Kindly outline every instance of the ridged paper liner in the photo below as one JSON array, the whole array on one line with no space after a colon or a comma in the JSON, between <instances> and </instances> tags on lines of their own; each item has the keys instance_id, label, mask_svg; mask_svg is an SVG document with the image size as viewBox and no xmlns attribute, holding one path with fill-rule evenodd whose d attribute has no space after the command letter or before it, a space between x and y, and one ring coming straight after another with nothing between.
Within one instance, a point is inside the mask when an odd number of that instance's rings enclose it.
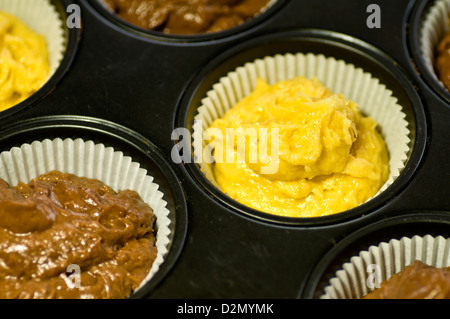
<instances>
[{"instance_id":1,"label":"ridged paper liner","mask_svg":"<svg viewBox=\"0 0 450 319\"><path fill-rule=\"evenodd\" d=\"M435 50L443 36L450 31L449 23L450 5L450 0L438 0L428 11L426 14L419 30L419 40L420 50L426 66L432 76L444 87L444 86L436 74L434 66L435 60Z\"/></svg>"},{"instance_id":2,"label":"ridged paper liner","mask_svg":"<svg viewBox=\"0 0 450 319\"><path fill-rule=\"evenodd\" d=\"M92 141L85 141L81 139L63 139L57 138L53 140L34 141L30 144L24 144L19 147L14 147L9 151L0 153L0 178L4 179L11 187L15 186L20 182L28 183L34 178L54 170L77 175L77 176L100 180L115 191L130 189L136 191L141 197L153 210L156 217L155 221L157 256L149 273L138 289L151 279L164 261L170 241L169 237L171 233L169 216L170 212L166 207L167 203L163 198L163 194L159 189L152 176L147 175L147 171L129 157L111 147L106 147L102 144L96 144Z\"/></svg>"},{"instance_id":3,"label":"ridged paper liner","mask_svg":"<svg viewBox=\"0 0 450 319\"><path fill-rule=\"evenodd\" d=\"M428 265L440 268L450 267L450 240L440 236L434 237L430 235L423 236L425 237L415 236L411 238L405 237L398 239L393 239L388 242L383 242L376 246L370 246L367 250L363 251L357 256L352 257L349 262L345 263L341 269L337 271L334 277L329 281L329 285L324 288L324 294L319 298L324 299L359 299L375 289L367 284L368 276L373 271L368 271L368 266L373 265L379 266L380 274L380 280L384 281L400 271L407 266L418 260Z\"/></svg>"},{"instance_id":4,"label":"ridged paper liner","mask_svg":"<svg viewBox=\"0 0 450 319\"><path fill-rule=\"evenodd\" d=\"M387 146L390 158L389 162L390 172L389 178L376 194L381 193L389 187L401 173L405 165L410 147L410 133L406 117L392 92L376 78L363 70L341 60L319 54L320 55L298 53L294 54L290 54L270 56L247 63L219 80L207 94L198 110L198 114L194 117L193 136L194 159L200 166L202 172L212 184L217 187L212 170L212 158L202 158L202 152L206 146L204 140L202 143L202 134L212 123L216 119L221 117L240 100L247 96L254 90L258 78L263 78L270 84L300 76L308 78L316 78L335 93L341 93L348 99L358 103L359 108L364 115L372 117L378 124ZM211 153L206 151L206 155Z\"/></svg>"},{"instance_id":5,"label":"ridged paper liner","mask_svg":"<svg viewBox=\"0 0 450 319\"><path fill-rule=\"evenodd\" d=\"M46 39L49 55L50 72L47 80L51 78L58 68L64 56L67 39L65 38L64 23L55 8L50 2L49 0L0 0L0 10L13 15L18 18L30 28L42 36Z\"/></svg>"}]
</instances>

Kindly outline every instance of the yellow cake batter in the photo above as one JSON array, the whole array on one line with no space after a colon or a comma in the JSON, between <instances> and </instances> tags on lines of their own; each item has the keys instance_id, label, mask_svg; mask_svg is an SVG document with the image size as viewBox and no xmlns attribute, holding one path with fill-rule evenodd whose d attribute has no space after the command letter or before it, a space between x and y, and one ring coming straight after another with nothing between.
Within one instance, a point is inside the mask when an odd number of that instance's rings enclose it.
<instances>
[{"instance_id":1,"label":"yellow cake batter","mask_svg":"<svg viewBox=\"0 0 450 319\"><path fill-rule=\"evenodd\" d=\"M0 12L0 111L7 109L21 102L37 91L46 81L49 73L48 50L45 38L37 34L29 28L21 21L17 18L4 12Z\"/></svg>"},{"instance_id":2,"label":"yellow cake batter","mask_svg":"<svg viewBox=\"0 0 450 319\"><path fill-rule=\"evenodd\" d=\"M311 80L301 77L281 82L271 86L262 80L258 80L256 89L247 97L238 103L221 118L213 122L210 128L219 129L224 137L232 130L236 136L231 143L227 143L225 138L211 138L209 144L215 147L214 153L216 161L213 165L214 178L222 191L237 201L252 208L272 214L293 217L314 217L328 215L344 211L359 205L375 195L388 178L389 174L388 153L384 140L377 130L377 124L372 118L363 116L360 112L356 103L348 100L343 96L332 92L316 79ZM267 149L271 150L270 145L277 145L277 151L260 152L259 139L278 129L278 144L272 144L271 138L267 138ZM277 161L277 170L268 174L262 173L268 162L266 155ZM255 141L248 132L248 128L255 128L263 133ZM239 134L244 134L244 149L239 141ZM257 161L253 156L256 149ZM231 158L239 159L230 162Z\"/></svg>"}]
</instances>

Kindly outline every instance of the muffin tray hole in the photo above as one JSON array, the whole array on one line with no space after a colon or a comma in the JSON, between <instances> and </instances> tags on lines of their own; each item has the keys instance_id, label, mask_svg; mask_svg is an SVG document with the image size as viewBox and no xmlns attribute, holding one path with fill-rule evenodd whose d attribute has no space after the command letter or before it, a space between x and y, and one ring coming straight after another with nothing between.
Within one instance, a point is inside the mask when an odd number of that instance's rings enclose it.
<instances>
[{"instance_id":1,"label":"muffin tray hole","mask_svg":"<svg viewBox=\"0 0 450 319\"><path fill-rule=\"evenodd\" d=\"M159 231L166 231L165 235L157 236L157 244L160 239L165 243L158 260L159 269L153 270L151 278L130 297L138 298L146 295L163 279L175 262L183 246L186 233L187 221L187 213L183 190L175 174L154 145L143 137L129 130L109 122L85 117L55 117L36 118L31 121L25 121L8 127L3 130L1 140L2 152L7 152L15 147L20 147L26 144L33 148L31 154L39 154L39 147L42 142L44 156L48 156L50 150L55 148L55 155L44 161L48 165L54 162L56 166L52 170L62 166L73 171L61 171L75 174L79 170L76 168L83 165L77 159L78 142L83 141L87 147L92 141L94 145L104 145L105 149L102 156L98 156L97 161L104 156L107 160L110 147L118 154L123 153L123 158L111 157L120 165L124 164L123 168L130 167L130 176L126 175L121 177L126 179L142 173L144 168L153 182L151 188L145 189L141 195L152 203L156 215L161 217L161 227ZM124 180L117 180L114 176L122 170L116 172L113 161L111 169L111 174L107 181L100 178L105 184L114 188L115 182L121 184ZM127 156L141 167L136 171L134 166L127 166ZM25 170L32 174L35 169L28 169L30 158L24 158L23 162L28 165ZM19 165L19 161L5 168L8 176L12 166ZM160 195L152 195L155 184ZM90 169L86 168L82 176L88 177ZM64 163L59 163L62 152L67 152L63 157ZM140 178L132 183L140 188ZM74 162L70 165L70 154L74 154ZM26 156L29 152L25 149L22 153ZM66 139L70 139L74 142L67 144ZM42 163L34 168L39 171ZM69 146L74 146L73 150L68 150ZM102 168L96 168L101 170L107 168L103 165ZM58 150L58 145L65 148ZM97 166L94 162L94 171ZM28 183L25 179L20 181ZM162 221L166 219L168 224ZM49 172L42 172L38 175ZM127 188L120 188L115 191ZM14 155L19 159L19 155ZM87 163L87 167L92 165ZM168 252L163 252L166 248Z\"/></svg>"},{"instance_id":2,"label":"muffin tray hole","mask_svg":"<svg viewBox=\"0 0 450 319\"><path fill-rule=\"evenodd\" d=\"M428 86L446 102L450 102L450 94L443 81L447 81L440 78L437 68L437 53L439 44L449 30L448 19L450 12L450 2L446 0L438 0L434 1L416 1L409 17L408 25L409 27L407 40L409 47L409 53L420 77ZM443 63L444 66L449 63Z\"/></svg>"},{"instance_id":3,"label":"muffin tray hole","mask_svg":"<svg viewBox=\"0 0 450 319\"><path fill-rule=\"evenodd\" d=\"M140 37L158 41L180 43L193 43L204 42L237 36L242 36L249 29L264 22L287 2L287 0L270 0L258 11L250 16L249 12L256 11L256 1L238 1L219 4L211 2L204 5L187 2L161 3L134 3L125 10L126 4L118 2L117 7L124 16L122 17L114 11L111 5L115 1L99 0L88 0L93 9L99 13L114 25L131 34L135 34ZM219 31L204 31L204 28L220 17L224 21L221 26L217 26ZM159 14L151 15L152 10L145 13L148 7L155 8ZM245 20L238 23L232 21L241 16L246 16ZM176 28L170 32L161 31L168 28L167 23ZM181 33L176 30L191 30Z\"/></svg>"},{"instance_id":4,"label":"muffin tray hole","mask_svg":"<svg viewBox=\"0 0 450 319\"><path fill-rule=\"evenodd\" d=\"M66 23L68 16L66 9L71 2L67 0L50 0L52 1L43 0L37 1L31 6L25 1L5 1L0 5L0 10L12 15L27 23L26 24L31 30L44 37L47 46L49 57L49 73L48 78L37 91L33 93L24 100L0 112L0 118L5 118L28 107L37 103L53 90L55 86L68 70L74 58L78 45L81 32L81 28L69 28Z\"/></svg>"},{"instance_id":5,"label":"muffin tray hole","mask_svg":"<svg viewBox=\"0 0 450 319\"><path fill-rule=\"evenodd\" d=\"M298 294L300 298L315 299L323 297L325 293L325 289L330 284L330 280L335 276L336 272L341 270L344 264L349 262L354 257L359 255L362 251L366 251L371 247L377 246L381 243L387 243L392 240L399 241L407 239L406 244L409 244L409 239L420 238L427 240L434 238L439 238L448 239L450 235L449 228L448 212L434 211L410 211L367 226L346 237L327 253L319 262L316 267L311 273L308 279L304 290ZM441 258L445 259L447 255L443 256L435 256L430 259L432 252L421 251L415 251L414 247L411 247L411 256L415 252L415 256L427 257L427 263L435 261L440 264ZM388 262L388 257L377 259L379 263ZM401 251L409 251L410 247L406 247ZM445 250L439 249L440 254L445 253ZM387 267L386 265L378 265L382 268ZM409 265L410 260L405 257Z\"/></svg>"},{"instance_id":6,"label":"muffin tray hole","mask_svg":"<svg viewBox=\"0 0 450 319\"><path fill-rule=\"evenodd\" d=\"M235 47L217 58L205 67L190 84L180 102L177 116L177 125L194 131L193 123L203 99L207 96L207 92L226 75L249 62L268 57L273 57L274 63L283 58L282 54L293 54L289 58L295 59L295 53L324 55L323 59L317 59L317 65L325 65L325 58L330 57L349 63L368 72L390 90L401 106L409 129L410 148L406 155L405 167L400 175L388 189L362 205L346 212L322 217L302 218L297 218L274 216L248 208L234 201L218 190L208 178L200 170L195 158L186 166L189 171L204 188L221 203L241 213L265 220L269 220L278 223L306 225L334 223L366 214L387 202L407 181L420 161L425 145L427 128L425 117L420 99L405 74L397 68L389 68L389 65L396 65L394 61L378 50L363 42L353 39L348 41L340 34L324 30L299 30L270 34L253 39ZM300 72L308 72L303 70L304 66L299 66ZM318 67L318 77L322 73ZM305 61L312 57L305 56ZM310 66L306 62L306 70ZM325 71L324 79L328 77Z\"/></svg>"}]
</instances>

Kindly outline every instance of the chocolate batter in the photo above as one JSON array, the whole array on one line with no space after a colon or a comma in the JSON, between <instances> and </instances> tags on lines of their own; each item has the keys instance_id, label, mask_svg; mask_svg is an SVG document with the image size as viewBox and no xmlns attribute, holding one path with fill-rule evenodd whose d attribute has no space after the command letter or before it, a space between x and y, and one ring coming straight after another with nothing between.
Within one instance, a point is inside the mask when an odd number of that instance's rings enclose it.
<instances>
[{"instance_id":1,"label":"chocolate batter","mask_svg":"<svg viewBox=\"0 0 450 319\"><path fill-rule=\"evenodd\" d=\"M13 189L0 178L0 298L33 298L37 299L50 298L127 298L147 275L156 256L155 240L153 226L155 219L152 209L134 191L126 190L117 193L99 181L54 171L37 177L28 184L21 183ZM78 283L70 264L80 268L81 276Z\"/></svg>"},{"instance_id":2,"label":"chocolate batter","mask_svg":"<svg viewBox=\"0 0 450 319\"><path fill-rule=\"evenodd\" d=\"M225 30L239 25L252 18L260 12L268 4L270 0L103 0L118 16L127 21L140 27L170 34L183 34L188 35L215 32Z\"/></svg>"},{"instance_id":3,"label":"chocolate batter","mask_svg":"<svg viewBox=\"0 0 450 319\"><path fill-rule=\"evenodd\" d=\"M373 291L364 297L363 299L450 299L450 267L441 269L429 266L419 261L415 261L412 265L406 267L400 272L396 274L381 284L380 288Z\"/></svg>"},{"instance_id":4,"label":"chocolate batter","mask_svg":"<svg viewBox=\"0 0 450 319\"><path fill-rule=\"evenodd\" d=\"M444 36L444 37L440 42L436 50L435 68L438 77L444 85L446 89L450 91L450 32Z\"/></svg>"}]
</instances>

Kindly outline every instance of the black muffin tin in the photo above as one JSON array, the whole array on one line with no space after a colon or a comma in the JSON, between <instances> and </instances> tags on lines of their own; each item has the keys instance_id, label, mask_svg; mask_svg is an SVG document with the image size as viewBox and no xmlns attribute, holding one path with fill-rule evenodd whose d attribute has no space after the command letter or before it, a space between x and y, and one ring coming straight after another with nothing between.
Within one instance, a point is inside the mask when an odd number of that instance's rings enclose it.
<instances>
[{"instance_id":1,"label":"black muffin tin","mask_svg":"<svg viewBox=\"0 0 450 319\"><path fill-rule=\"evenodd\" d=\"M173 239L167 259L154 279L133 298L235 298L317 298L324 281L343 255L354 251L355 244L381 241L421 231L447 236L450 219L449 181L450 163L450 145L447 141L450 119L450 105L445 92L440 94L426 76L418 70L417 39L415 34L427 1L399 0L364 1L360 0L280 0L268 11L253 21L228 31L202 36L168 36L139 29L112 16L94 0L53 0L65 20L67 16L66 8L72 3L81 7L82 29L67 29L68 41L66 56L55 76L34 96L0 115L0 151L38 139L57 137L82 137L115 146L135 158L158 177L172 212ZM350 211L328 217L307 219L280 218L254 211L230 200L212 187L193 163L174 164L171 155L177 141L172 140L172 130L181 127L192 128L192 120L200 100L215 81L237 66L260 57L288 52L320 53L342 59L372 73L391 89L405 112L411 133L411 149L404 171L389 189L373 200ZM381 28L367 28L368 5L377 3L381 10Z\"/></svg>"}]
</instances>

